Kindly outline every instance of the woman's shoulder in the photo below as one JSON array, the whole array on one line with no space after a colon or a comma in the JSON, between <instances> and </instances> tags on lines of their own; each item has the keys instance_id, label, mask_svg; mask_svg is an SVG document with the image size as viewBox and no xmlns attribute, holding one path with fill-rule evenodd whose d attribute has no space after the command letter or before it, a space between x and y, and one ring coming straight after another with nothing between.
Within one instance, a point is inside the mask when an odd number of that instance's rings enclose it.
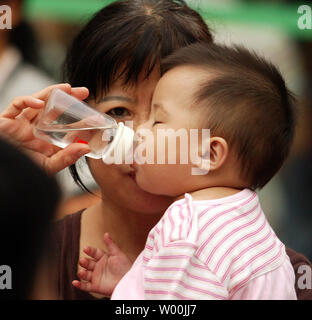
<instances>
[{"instance_id":1,"label":"woman's shoulder","mask_svg":"<svg viewBox=\"0 0 312 320\"><path fill-rule=\"evenodd\" d=\"M79 243L81 224L81 217L84 210L84 209L75 213L66 215L61 219L54 222L51 229L51 235L52 241L56 244L62 244L63 246L69 244ZM77 239L77 241L73 241L73 237Z\"/></svg>"},{"instance_id":2,"label":"woman's shoulder","mask_svg":"<svg viewBox=\"0 0 312 320\"><path fill-rule=\"evenodd\" d=\"M286 247L286 252L294 269L296 280L295 286L298 300L312 300L311 276L312 264L307 257L300 253L299 253L292 249ZM300 286L303 279L308 285Z\"/></svg>"},{"instance_id":3,"label":"woman's shoulder","mask_svg":"<svg viewBox=\"0 0 312 320\"><path fill-rule=\"evenodd\" d=\"M57 267L57 280L58 294L60 299L74 299L74 289L71 285L71 280L75 278L79 254L81 221L81 217L84 210L77 211L78 212L64 216L63 218L53 223L51 230L49 242L50 242L51 250L55 262Z\"/></svg>"},{"instance_id":4,"label":"woman's shoulder","mask_svg":"<svg viewBox=\"0 0 312 320\"><path fill-rule=\"evenodd\" d=\"M80 229L81 218L82 214L85 209L84 209L72 214L68 214L64 216L64 217L60 219L55 221L53 225L53 230L54 228L55 233L63 233L64 231L68 231Z\"/></svg>"}]
</instances>

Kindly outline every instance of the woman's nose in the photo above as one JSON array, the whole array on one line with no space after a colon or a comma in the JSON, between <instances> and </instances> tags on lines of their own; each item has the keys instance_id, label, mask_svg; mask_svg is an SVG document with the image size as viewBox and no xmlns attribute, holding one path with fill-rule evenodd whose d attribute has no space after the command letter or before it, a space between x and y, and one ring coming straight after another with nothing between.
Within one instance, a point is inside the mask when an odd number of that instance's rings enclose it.
<instances>
[{"instance_id":1,"label":"woman's nose","mask_svg":"<svg viewBox=\"0 0 312 320\"><path fill-rule=\"evenodd\" d=\"M136 131L140 131L148 129L150 129L150 121L149 119L145 121L140 123L138 126L137 124Z\"/></svg>"},{"instance_id":2,"label":"woman's nose","mask_svg":"<svg viewBox=\"0 0 312 320\"><path fill-rule=\"evenodd\" d=\"M133 120L133 129L136 130L141 127L145 127L147 122L149 121L150 117L150 109L141 112L136 115Z\"/></svg>"}]
</instances>

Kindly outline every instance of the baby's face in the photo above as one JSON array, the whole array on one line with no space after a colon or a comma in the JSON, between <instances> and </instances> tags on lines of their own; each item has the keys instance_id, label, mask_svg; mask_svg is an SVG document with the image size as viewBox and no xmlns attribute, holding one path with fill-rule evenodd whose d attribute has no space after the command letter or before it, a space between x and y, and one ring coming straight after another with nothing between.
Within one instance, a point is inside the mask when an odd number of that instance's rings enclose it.
<instances>
[{"instance_id":1,"label":"baby's face","mask_svg":"<svg viewBox=\"0 0 312 320\"><path fill-rule=\"evenodd\" d=\"M142 164L142 158L146 159L147 153L136 155L139 160L134 166L137 170L136 175L136 181L141 188L151 193L175 196L181 195L186 192L190 192L198 188L197 177L191 174L194 167L190 160L190 142L190 129L202 129L198 127L200 121L200 109L194 106L194 95L202 78L200 70L197 68L189 66L183 66L174 69L165 74L160 80L157 85L153 96L151 114L149 120L138 129L145 129L152 133L152 140L148 140L143 136L142 147L144 140L148 148L152 148L154 152L154 156L152 156L153 164ZM162 143L160 135L168 133L171 128L171 143L168 138L166 144ZM170 156L173 164L168 164ZM164 159L165 164L161 164L161 159ZM177 138L180 133L183 139ZM154 144L154 148L150 147ZM174 157L171 156L175 153Z\"/></svg>"}]
</instances>

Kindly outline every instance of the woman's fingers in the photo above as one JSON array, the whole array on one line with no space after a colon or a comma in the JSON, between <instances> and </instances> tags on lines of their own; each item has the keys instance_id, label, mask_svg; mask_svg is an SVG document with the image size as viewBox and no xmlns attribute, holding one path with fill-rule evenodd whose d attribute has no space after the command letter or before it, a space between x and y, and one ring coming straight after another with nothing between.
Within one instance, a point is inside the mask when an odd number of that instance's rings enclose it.
<instances>
[{"instance_id":1,"label":"woman's fingers","mask_svg":"<svg viewBox=\"0 0 312 320\"><path fill-rule=\"evenodd\" d=\"M57 88L62 90L70 94L71 90L72 89L70 84L66 83L62 83L60 84L55 84L47 87L38 92L33 94L32 96L35 98L43 100L47 100L52 90Z\"/></svg>"},{"instance_id":2,"label":"woman's fingers","mask_svg":"<svg viewBox=\"0 0 312 320\"><path fill-rule=\"evenodd\" d=\"M26 150L30 151L30 156L43 168L52 175L75 163L79 158L91 151L90 147L86 144L82 143L74 143L68 146L64 149L57 150L58 148L47 142L34 138L31 126L24 126L20 121L4 118L0 118L0 132L5 136L11 139Z\"/></svg>"},{"instance_id":3,"label":"woman's fingers","mask_svg":"<svg viewBox=\"0 0 312 320\"><path fill-rule=\"evenodd\" d=\"M24 149L35 152L41 154L46 157L50 157L58 151L59 150L55 151L54 146L47 142L39 139L34 139L23 143L23 145Z\"/></svg>"},{"instance_id":4,"label":"woman's fingers","mask_svg":"<svg viewBox=\"0 0 312 320\"><path fill-rule=\"evenodd\" d=\"M98 248L90 247L88 247L84 249L84 251L87 255L91 257L97 261L102 258L105 254L106 253L102 250Z\"/></svg>"},{"instance_id":5,"label":"woman's fingers","mask_svg":"<svg viewBox=\"0 0 312 320\"><path fill-rule=\"evenodd\" d=\"M0 116L13 119L23 112L24 109L29 108L35 109L39 110L44 107L45 103L49 96L52 90L56 88L60 89L72 95L78 99L83 100L87 98L89 94L89 90L85 87L81 87L73 88L68 84L58 84L50 86L30 96L26 96L18 97L14 98L9 105ZM34 118L36 115L33 111L31 114L31 118ZM26 114L26 118L30 117Z\"/></svg>"},{"instance_id":6,"label":"woman's fingers","mask_svg":"<svg viewBox=\"0 0 312 320\"><path fill-rule=\"evenodd\" d=\"M59 151L49 158L46 158L44 166L47 171L51 174L54 174L75 163L79 158L88 153L91 151L90 147L86 144L78 143L74 143L63 149Z\"/></svg>"},{"instance_id":7,"label":"woman's fingers","mask_svg":"<svg viewBox=\"0 0 312 320\"><path fill-rule=\"evenodd\" d=\"M30 139L34 139L33 130L32 126L28 125L26 125L21 121L8 118L4 118L0 117L0 132L5 135L16 141L16 143L22 143L32 140Z\"/></svg>"},{"instance_id":8,"label":"woman's fingers","mask_svg":"<svg viewBox=\"0 0 312 320\"><path fill-rule=\"evenodd\" d=\"M59 89L65 91L65 92L74 96L78 99L83 100L87 98L89 94L89 90L85 87L78 87L72 88L70 84L66 83L61 83L63 84L58 84L52 85L32 95L35 98L42 100L47 100L50 94L53 89Z\"/></svg>"},{"instance_id":9,"label":"woman's fingers","mask_svg":"<svg viewBox=\"0 0 312 320\"><path fill-rule=\"evenodd\" d=\"M38 115L39 113L40 115L40 110L29 108L27 108L23 110L19 115L15 117L15 119L19 119L26 120L31 123Z\"/></svg>"},{"instance_id":10,"label":"woman's fingers","mask_svg":"<svg viewBox=\"0 0 312 320\"><path fill-rule=\"evenodd\" d=\"M70 94L80 100L82 100L86 99L89 95L89 90L85 87L76 87L71 89L71 93Z\"/></svg>"},{"instance_id":11,"label":"woman's fingers","mask_svg":"<svg viewBox=\"0 0 312 320\"><path fill-rule=\"evenodd\" d=\"M21 96L23 97L18 97L14 98L7 108L0 115L0 117L3 117L13 119L23 112L24 109L29 108L37 109L39 110L44 107L44 101L38 99L31 96Z\"/></svg>"}]
</instances>

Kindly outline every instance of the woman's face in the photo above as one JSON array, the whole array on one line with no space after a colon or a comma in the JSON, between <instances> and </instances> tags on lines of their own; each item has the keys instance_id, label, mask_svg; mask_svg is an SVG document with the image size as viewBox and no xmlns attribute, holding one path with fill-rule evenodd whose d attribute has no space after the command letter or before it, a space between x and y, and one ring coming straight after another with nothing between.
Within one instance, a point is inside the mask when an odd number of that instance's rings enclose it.
<instances>
[{"instance_id":1,"label":"woman's face","mask_svg":"<svg viewBox=\"0 0 312 320\"><path fill-rule=\"evenodd\" d=\"M146 192L139 188L135 180L134 169L129 165L124 164L120 165L105 165L102 160L97 160L89 158L88 162L90 170L95 180L101 188L103 198L113 202L116 205L130 211L136 211L142 213L150 214L163 213L173 200L168 197L154 195ZM116 81L101 101L88 101L89 104L101 112L105 112L117 121L133 121L133 129L135 130L141 124L147 121L149 117L151 109L151 104L153 93L160 76L159 72L155 69L148 78L140 77L136 87L125 87L120 80Z\"/></svg>"}]
</instances>

